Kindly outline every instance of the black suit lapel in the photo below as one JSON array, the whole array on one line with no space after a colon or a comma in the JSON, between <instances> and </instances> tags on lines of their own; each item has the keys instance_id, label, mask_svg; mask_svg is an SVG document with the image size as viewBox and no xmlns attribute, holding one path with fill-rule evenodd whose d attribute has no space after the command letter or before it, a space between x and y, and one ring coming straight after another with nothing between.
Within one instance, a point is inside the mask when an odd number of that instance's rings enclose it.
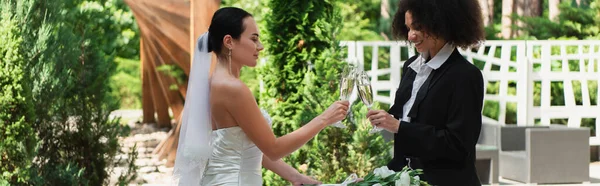
<instances>
[{"instance_id":1,"label":"black suit lapel","mask_svg":"<svg viewBox=\"0 0 600 186\"><path fill-rule=\"evenodd\" d=\"M443 75L452 65L452 61L454 61L453 59L457 57L462 57L456 48L451 55L444 63L441 67L436 70L433 70L421 87L418 92L412 107L408 115L411 118L416 118L418 114L418 109L420 104L424 99L426 96L428 92L433 86Z\"/></svg>"},{"instance_id":2,"label":"black suit lapel","mask_svg":"<svg viewBox=\"0 0 600 186\"><path fill-rule=\"evenodd\" d=\"M412 69L411 68L407 68L407 73L404 78L405 78L400 85L397 91L396 92L396 99L394 105L398 105L398 109L396 113L396 111L393 112L399 116L395 116L397 117L402 117L403 109L404 104L410 99L414 81L416 77L417 73Z\"/></svg>"},{"instance_id":3,"label":"black suit lapel","mask_svg":"<svg viewBox=\"0 0 600 186\"><path fill-rule=\"evenodd\" d=\"M433 70L432 71L417 93L415 100L408 115L408 117L412 118L416 118L417 116L419 105L424 99L425 98L430 87L431 81L435 75L437 71Z\"/></svg>"},{"instance_id":4,"label":"black suit lapel","mask_svg":"<svg viewBox=\"0 0 600 186\"><path fill-rule=\"evenodd\" d=\"M450 56L442 66L436 70L433 71L437 71L435 76L433 78L428 88L431 88L443 75L450 67L454 65L455 64L451 62L454 61L458 61L462 56L458 51L457 49L454 49L453 53Z\"/></svg>"}]
</instances>

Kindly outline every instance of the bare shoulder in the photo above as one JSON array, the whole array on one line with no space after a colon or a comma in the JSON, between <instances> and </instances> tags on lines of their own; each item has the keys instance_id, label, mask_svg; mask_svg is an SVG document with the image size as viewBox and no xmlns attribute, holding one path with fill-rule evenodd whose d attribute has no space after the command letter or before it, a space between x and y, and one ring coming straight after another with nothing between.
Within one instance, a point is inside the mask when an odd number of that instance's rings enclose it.
<instances>
[{"instance_id":1,"label":"bare shoulder","mask_svg":"<svg viewBox=\"0 0 600 186\"><path fill-rule=\"evenodd\" d=\"M244 84L241 80L234 78L226 78L222 79L214 79L211 85L211 93L214 95L221 97L225 97L229 99L237 99L249 96L252 96L252 93L245 83Z\"/></svg>"}]
</instances>

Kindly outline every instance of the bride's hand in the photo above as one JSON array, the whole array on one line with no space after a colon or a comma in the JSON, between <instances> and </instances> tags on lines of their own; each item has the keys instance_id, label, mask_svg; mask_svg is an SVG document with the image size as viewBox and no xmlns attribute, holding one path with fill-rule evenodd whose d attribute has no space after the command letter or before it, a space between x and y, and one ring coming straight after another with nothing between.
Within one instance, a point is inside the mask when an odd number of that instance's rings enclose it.
<instances>
[{"instance_id":1,"label":"bride's hand","mask_svg":"<svg viewBox=\"0 0 600 186\"><path fill-rule=\"evenodd\" d=\"M319 114L320 119L324 121L325 124L330 125L338 121L342 120L346 117L349 106L349 101L336 101L326 110L320 115Z\"/></svg>"},{"instance_id":2,"label":"bride's hand","mask_svg":"<svg viewBox=\"0 0 600 186\"><path fill-rule=\"evenodd\" d=\"M298 173L291 179L293 180L288 180L295 186L300 186L303 184L321 184L321 182L314 179L308 176Z\"/></svg>"}]
</instances>

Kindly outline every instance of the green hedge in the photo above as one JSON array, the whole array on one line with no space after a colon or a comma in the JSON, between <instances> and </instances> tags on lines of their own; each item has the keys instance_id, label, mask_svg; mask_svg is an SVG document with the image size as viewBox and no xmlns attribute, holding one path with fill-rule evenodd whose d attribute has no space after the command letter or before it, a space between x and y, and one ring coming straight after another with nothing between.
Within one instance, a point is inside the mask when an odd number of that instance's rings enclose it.
<instances>
[{"instance_id":1,"label":"green hedge","mask_svg":"<svg viewBox=\"0 0 600 186\"><path fill-rule=\"evenodd\" d=\"M19 20L23 14L16 14L6 9L17 4L13 2L2 1L0 5L2 12L0 22L0 39L4 43L0 45L0 79L0 119L0 185L6 185L10 183L22 184L27 182L28 178L28 171L34 156L35 147L37 140L34 129L31 125L34 113L32 99L26 99L31 97L31 84L29 79L25 74L26 60L19 49L25 39L20 35Z\"/></svg>"},{"instance_id":2,"label":"green hedge","mask_svg":"<svg viewBox=\"0 0 600 186\"><path fill-rule=\"evenodd\" d=\"M1 0L2 16L0 22L5 23L0 29L0 38L7 42L1 46L0 58L3 62L0 66L0 85L3 91L0 101L0 132L2 132L0 143L1 170L0 184L21 185L107 185L111 169L117 161L114 157L120 148L118 137L127 134L127 129L119 124L117 119L109 119L109 112L117 108L118 103L110 93L109 81L115 70L114 58L117 52L115 43L121 34L114 29L115 23L111 8L117 0L99 1L82 1L60 0L51 1L27 0L17 1ZM129 166L136 157L130 157Z\"/></svg>"}]
</instances>

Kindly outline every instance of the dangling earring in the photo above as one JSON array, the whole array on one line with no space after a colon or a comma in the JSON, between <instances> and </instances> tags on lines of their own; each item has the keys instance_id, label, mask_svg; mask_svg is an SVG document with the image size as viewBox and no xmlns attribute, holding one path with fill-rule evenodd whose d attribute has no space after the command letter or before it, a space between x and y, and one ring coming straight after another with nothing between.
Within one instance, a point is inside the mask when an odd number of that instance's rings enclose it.
<instances>
[{"instance_id":1,"label":"dangling earring","mask_svg":"<svg viewBox=\"0 0 600 186\"><path fill-rule=\"evenodd\" d=\"M232 74L231 69L231 59L232 49L229 49L228 56L229 70L230 74Z\"/></svg>"}]
</instances>

